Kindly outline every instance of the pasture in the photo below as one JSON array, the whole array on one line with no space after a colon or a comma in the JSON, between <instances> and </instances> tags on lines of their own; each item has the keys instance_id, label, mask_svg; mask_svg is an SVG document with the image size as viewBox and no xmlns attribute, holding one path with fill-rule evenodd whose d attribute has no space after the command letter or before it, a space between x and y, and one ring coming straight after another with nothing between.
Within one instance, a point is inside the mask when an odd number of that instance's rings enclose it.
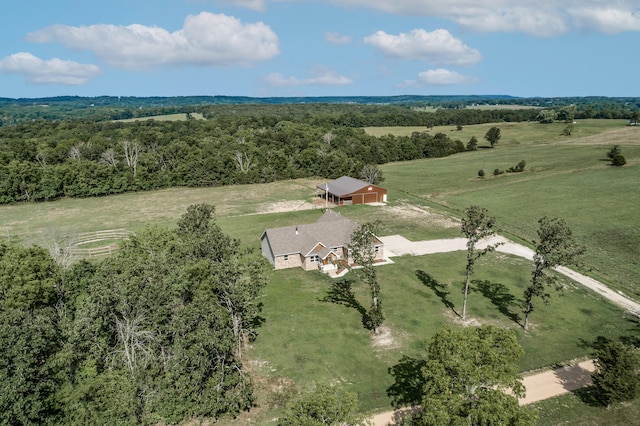
<instances>
[{"instance_id":1,"label":"pasture","mask_svg":"<svg viewBox=\"0 0 640 426\"><path fill-rule=\"evenodd\" d=\"M116 121L127 122L144 121L148 120L163 121L184 121L189 119L186 113L176 113L174 114L170 114L142 117L127 119L116 120ZM191 119L204 120L202 113L190 113Z\"/></svg>"},{"instance_id":2,"label":"pasture","mask_svg":"<svg viewBox=\"0 0 640 426\"><path fill-rule=\"evenodd\" d=\"M560 136L564 124L501 123L502 138L495 149L482 148L450 157L381 165L391 200L385 207L355 206L338 208L339 212L359 222L382 220L383 235L399 233L412 240L461 237L458 221L465 207L476 203L496 215L500 234L530 244L535 238L538 219L544 215L563 217L589 251L579 269L638 300L640 221L635 213L640 202L637 184L640 180L640 128L625 127L621 120L578 122L573 136ZM464 252L423 256L394 258L394 264L377 268L386 319L381 337L374 337L362 327L359 306L368 308L367 291L356 279L353 285L357 303L344 304L330 294L335 281L321 274L297 269L270 272L270 281L262 298L264 323L246 355L246 363L256 380L259 407L241 421L269 424L291 392L308 388L315 380L342 384L358 393L363 411L385 411L392 403L412 400L411 389L399 385L403 378L416 376L424 351L423 342L442 326L459 326L465 261ZM190 204L205 203L216 205L217 221L225 232L258 251L258 238L265 228L313 222L319 215L315 186L324 180L306 179L266 184L209 188L182 188L87 199L66 199L47 203L0 206L0 236L28 244L42 244L57 235L72 236L83 232L123 228L134 232L150 225L173 226ZM497 324L515 330L526 354L520 366L524 372L590 356L597 336L613 339L638 339L639 319L628 315L590 291L564 279L566 291L553 295L549 306L539 303L531 316L532 332L525 334L520 328L522 292L530 277L530 265L520 258L492 253L477 265L467 313L475 324ZM490 124L446 130L465 142L474 134L480 143ZM620 144L628 165L613 169L604 158L611 143ZM495 168L504 170L522 160L527 161L525 172L492 176ZM487 171L484 179L477 176L478 169Z\"/></svg>"}]
</instances>

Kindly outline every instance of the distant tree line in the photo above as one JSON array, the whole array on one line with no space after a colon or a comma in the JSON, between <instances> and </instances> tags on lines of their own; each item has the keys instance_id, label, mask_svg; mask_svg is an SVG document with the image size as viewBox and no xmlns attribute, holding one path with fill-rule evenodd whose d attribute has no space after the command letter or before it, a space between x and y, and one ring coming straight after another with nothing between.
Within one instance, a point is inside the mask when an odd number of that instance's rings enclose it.
<instances>
[{"instance_id":1,"label":"distant tree line","mask_svg":"<svg viewBox=\"0 0 640 426\"><path fill-rule=\"evenodd\" d=\"M285 179L317 176L332 179L343 175L358 176L366 165L431 157L441 157L465 150L464 144L441 133L417 132L410 137L387 135L380 138L369 136L361 128L325 126L285 120L276 121L275 117L225 117L208 120L116 122L38 121L0 128L0 203L52 200L61 197L87 197L178 186L196 187L269 182Z\"/></svg>"}]
</instances>

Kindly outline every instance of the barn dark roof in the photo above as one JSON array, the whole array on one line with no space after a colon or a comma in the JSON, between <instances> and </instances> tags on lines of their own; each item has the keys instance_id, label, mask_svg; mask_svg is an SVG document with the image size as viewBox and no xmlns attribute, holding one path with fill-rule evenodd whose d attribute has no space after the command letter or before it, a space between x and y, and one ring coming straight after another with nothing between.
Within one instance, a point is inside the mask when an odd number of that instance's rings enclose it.
<instances>
[{"instance_id":1,"label":"barn dark roof","mask_svg":"<svg viewBox=\"0 0 640 426\"><path fill-rule=\"evenodd\" d=\"M365 181L357 179L347 176L343 176L338 179L321 184L317 185L317 188L323 190L340 197L357 192L362 189L371 185L371 184Z\"/></svg>"}]
</instances>

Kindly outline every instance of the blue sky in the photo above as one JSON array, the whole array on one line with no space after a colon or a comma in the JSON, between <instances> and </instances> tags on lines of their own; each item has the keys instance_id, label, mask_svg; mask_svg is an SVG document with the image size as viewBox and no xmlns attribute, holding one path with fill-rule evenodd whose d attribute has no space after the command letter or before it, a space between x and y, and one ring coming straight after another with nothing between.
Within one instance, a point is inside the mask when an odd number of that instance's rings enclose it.
<instances>
[{"instance_id":1,"label":"blue sky","mask_svg":"<svg viewBox=\"0 0 640 426\"><path fill-rule=\"evenodd\" d=\"M541 96L640 96L640 0L175 0L23 0L13 2L0 16L0 97L25 98L71 95L86 96L162 96L207 95L251 96L447 95L496 94L528 97Z\"/></svg>"}]
</instances>

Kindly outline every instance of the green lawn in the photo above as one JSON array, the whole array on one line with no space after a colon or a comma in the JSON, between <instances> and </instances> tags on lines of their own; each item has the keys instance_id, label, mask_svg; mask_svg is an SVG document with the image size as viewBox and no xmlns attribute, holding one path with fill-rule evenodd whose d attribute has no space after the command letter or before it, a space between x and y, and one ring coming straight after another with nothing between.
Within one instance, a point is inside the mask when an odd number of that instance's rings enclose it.
<instances>
[{"instance_id":1,"label":"green lawn","mask_svg":"<svg viewBox=\"0 0 640 426\"><path fill-rule=\"evenodd\" d=\"M538 410L540 416L537 425L542 426L575 425L588 426L621 426L636 425L640 416L640 398L627 402L614 404L608 409L600 404L593 398L593 388L588 388L536 403L531 406Z\"/></svg>"},{"instance_id":2,"label":"green lawn","mask_svg":"<svg viewBox=\"0 0 640 426\"><path fill-rule=\"evenodd\" d=\"M424 355L424 342L443 326L461 326L458 314L462 305L462 283L464 279L465 254L461 252L423 256L394 258L395 264L377 268L381 289L381 299L386 317L384 325L389 334L386 346L376 346L374 338L362 327L360 311L356 307L325 301L333 280L316 272L307 273L298 269L275 271L263 298L265 322L248 355L258 367L258 374L271 384L285 378L303 389L318 381L341 383L348 388L358 392L363 410L382 410L390 408L395 396L392 391L395 378L390 369L399 365L401 360L418 360ZM592 344L598 335L613 339L636 335L638 322L594 293L566 280L567 290L553 297L548 307L542 304L531 314L532 331L526 335L521 329L521 310L519 303L531 272L529 263L519 258L500 254L492 254L479 261L468 305L468 315L472 322L497 324L515 330L526 352L520 367L523 371L552 366L573 359L587 357L592 353ZM354 286L358 303L366 309L369 305L367 289L357 282ZM407 361L403 365L415 365Z\"/></svg>"}]
</instances>

